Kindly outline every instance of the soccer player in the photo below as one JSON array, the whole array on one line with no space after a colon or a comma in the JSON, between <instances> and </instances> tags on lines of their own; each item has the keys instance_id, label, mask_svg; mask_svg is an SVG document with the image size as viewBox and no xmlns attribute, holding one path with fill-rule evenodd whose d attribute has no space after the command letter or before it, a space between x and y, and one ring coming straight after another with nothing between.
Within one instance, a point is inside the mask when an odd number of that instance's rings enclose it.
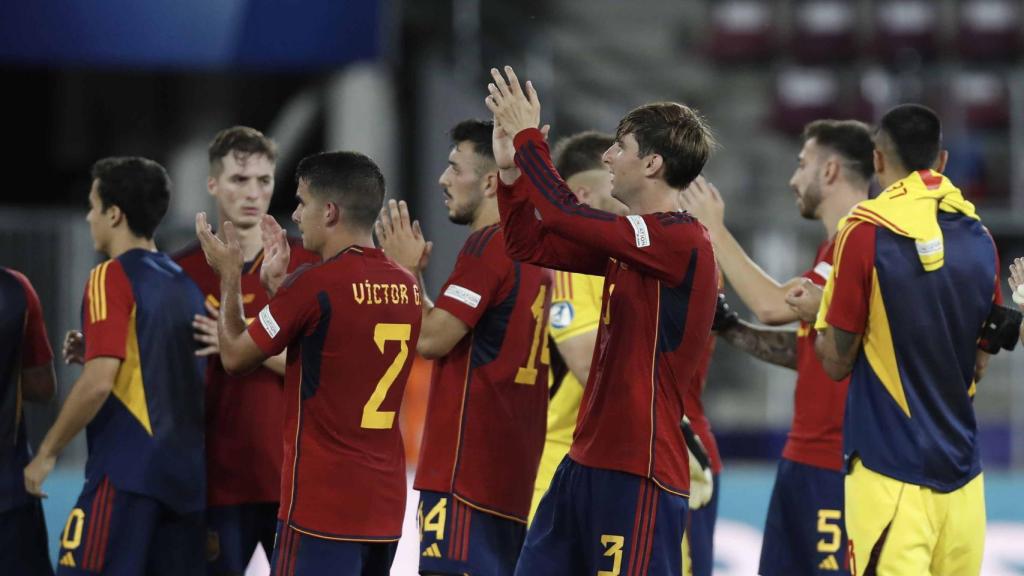
<instances>
[{"instance_id":1,"label":"soccer player","mask_svg":"<svg viewBox=\"0 0 1024 576\"><path fill-rule=\"evenodd\" d=\"M286 278L291 252L285 233L269 215L263 218L264 257L260 277L272 299L246 328L241 283L245 259L235 226L229 220L222 225L223 241L213 234L204 212L196 216L197 233L208 262L220 278L219 351L224 369L235 374L261 366L267 359L288 349L285 376L284 472L282 476L278 527L271 571L277 576L335 574L347 576L388 575L401 532L406 494L404 448L397 421L420 327L419 290L414 279L373 245L372 228L385 194L384 178L373 160L356 152L325 152L302 159L296 171L298 205L292 216L302 234L303 247L321 256L322 263L300 267Z\"/></svg>"},{"instance_id":2,"label":"soccer player","mask_svg":"<svg viewBox=\"0 0 1024 576\"><path fill-rule=\"evenodd\" d=\"M551 272L512 261L506 253L496 200L498 177L492 149L493 123L468 119L451 129L453 147L440 180L451 221L473 229L435 303L423 299L423 331L416 350L426 358L437 359L432 375L424 433L414 488L421 492L418 515L421 538L420 574L512 575L525 535L533 486L543 448L548 385L547 321L551 295ZM406 207L392 203L382 214L378 234L385 249L422 281L424 242L409 224Z\"/></svg>"},{"instance_id":3,"label":"soccer player","mask_svg":"<svg viewBox=\"0 0 1024 576\"><path fill-rule=\"evenodd\" d=\"M52 350L48 340L40 301L29 280L21 273L12 269L0 267L0 342L4 343L0 350L0 449L0 565L12 574L39 575L53 575L49 558L46 527L40 500L26 491L23 470L30 460L31 454L27 439L21 401L46 404L54 397L55 383Z\"/></svg>"},{"instance_id":4,"label":"soccer player","mask_svg":"<svg viewBox=\"0 0 1024 576\"><path fill-rule=\"evenodd\" d=\"M191 327L193 316L202 312L202 296L197 287L167 255L157 251L152 235L167 210L171 183L163 166L145 158L119 157L100 160L93 167L87 219L96 250L111 258L92 269L82 303L82 334L68 334L68 358L85 362L83 370L37 453L24 472L26 489L37 497L60 452L77 433L86 427L89 449L84 488L64 527L58 556L58 574L102 573L123 575L200 574L204 571L204 529L205 483L203 429L203 367Z\"/></svg>"},{"instance_id":5,"label":"soccer player","mask_svg":"<svg viewBox=\"0 0 1024 576\"><path fill-rule=\"evenodd\" d=\"M551 340L555 343L558 356L563 360L566 369L561 379L553 381L547 415L547 429L544 449L534 489L530 518L531 522L541 498L548 489L556 469L569 451L586 380L589 375L599 324L604 278L599 276L556 271L549 319ZM623 204L611 196L611 174L602 161L602 154L615 143L613 135L588 130L563 139L554 148L554 165L579 203L623 216L627 211Z\"/></svg>"},{"instance_id":6,"label":"soccer player","mask_svg":"<svg viewBox=\"0 0 1024 576\"><path fill-rule=\"evenodd\" d=\"M846 517L853 573L961 575L979 574L984 543L985 507L973 395L989 356L977 348L979 333L994 303L1000 303L997 253L992 239L970 204L941 172L948 156L941 149L941 125L933 110L908 103L884 114L874 135L874 168L883 193L856 206L838 230L833 267L818 311L816 350L827 374L835 380L850 375L844 426ZM813 303L812 294L793 294L794 305Z\"/></svg>"},{"instance_id":7,"label":"soccer player","mask_svg":"<svg viewBox=\"0 0 1024 576\"><path fill-rule=\"evenodd\" d=\"M619 123L615 143L603 156L613 176L613 196L628 207L630 215L622 217L578 204L553 166L539 125L540 103L530 82L525 95L511 67L504 68L507 80L494 68L486 104L496 117L494 148L500 179L498 195L506 245L512 258L566 271L605 276L602 311L595 353L569 455L559 467L529 530L516 573L528 576L580 572L679 574L689 483L688 458L680 425L686 392L707 345L717 300L717 270L708 233L693 217L679 210L679 192L699 174L714 145L707 126L695 111L677 103L654 103L630 111Z\"/></svg>"},{"instance_id":8,"label":"soccer player","mask_svg":"<svg viewBox=\"0 0 1024 576\"><path fill-rule=\"evenodd\" d=\"M220 281L208 263L197 241L174 257L203 293L208 314L195 317L196 337L204 347L196 353L209 357L206 374L207 558L209 575L242 575L257 545L262 545L268 557L272 554L279 500L282 464L282 432L284 420L284 353L270 357L262 365L243 375L234 376L226 372L218 355L217 317L220 305ZM220 131L209 145L209 174L207 189L217 202L219 227L230 221L236 230L244 260L241 278L244 315L249 322L270 300L260 283L259 274L264 254L260 224L269 207L275 186L274 172L277 152L275 143L254 128L236 126ZM301 248L299 241L289 239L289 272L301 264L320 260L318 256Z\"/></svg>"},{"instance_id":9,"label":"soccer player","mask_svg":"<svg viewBox=\"0 0 1024 576\"><path fill-rule=\"evenodd\" d=\"M720 329L719 336L749 354L777 365L797 370L792 424L777 472L765 526L759 573L765 576L842 573L845 562L845 535L843 531L842 418L848 380L833 381L826 375L814 351L815 334L812 317L795 329L769 328L738 320ZM867 198L873 172L872 157L873 145L869 128L858 121L817 120L806 125L797 166L789 182L801 217L820 221L826 234L809 269L803 275L780 284L763 271L746 253L724 224L725 205L715 186L699 177L683 194L683 205L708 227L719 264L741 299L765 325L789 324L800 318L785 300L788 290L807 282L823 287L831 269L834 239L839 221L855 204Z\"/></svg>"}]
</instances>

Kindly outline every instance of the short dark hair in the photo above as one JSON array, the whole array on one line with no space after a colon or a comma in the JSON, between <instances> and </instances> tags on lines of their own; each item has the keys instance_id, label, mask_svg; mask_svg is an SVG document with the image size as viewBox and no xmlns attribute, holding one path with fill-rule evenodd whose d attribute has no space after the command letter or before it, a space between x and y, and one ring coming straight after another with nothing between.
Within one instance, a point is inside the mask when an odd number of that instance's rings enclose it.
<instances>
[{"instance_id":1,"label":"short dark hair","mask_svg":"<svg viewBox=\"0 0 1024 576\"><path fill-rule=\"evenodd\" d=\"M579 173L591 170L605 168L602 159L603 153L614 144L615 137L609 134L591 130L578 133L560 140L555 146L553 156L556 169L563 179L566 180Z\"/></svg>"},{"instance_id":2,"label":"short dark hair","mask_svg":"<svg viewBox=\"0 0 1024 576\"><path fill-rule=\"evenodd\" d=\"M674 188L685 188L700 174L715 145L709 126L696 110L676 102L657 102L634 108L620 121L616 131L616 139L620 140L629 134L633 134L638 144L640 157L654 153L662 156L665 168L665 181Z\"/></svg>"},{"instance_id":3,"label":"short dark hair","mask_svg":"<svg viewBox=\"0 0 1024 576\"><path fill-rule=\"evenodd\" d=\"M492 140L494 124L491 120L468 119L457 123L450 131L450 137L453 144L457 145L462 142L470 142L473 146L474 151L477 155L491 163L495 163Z\"/></svg>"},{"instance_id":4,"label":"short dark hair","mask_svg":"<svg viewBox=\"0 0 1024 576\"><path fill-rule=\"evenodd\" d=\"M130 230L136 236L150 239L168 210L171 182L166 170L157 162L141 157L109 157L96 161L91 168L92 179L98 182L98 193L103 211L112 206L117 206L125 216Z\"/></svg>"},{"instance_id":5,"label":"short dark hair","mask_svg":"<svg viewBox=\"0 0 1024 576\"><path fill-rule=\"evenodd\" d=\"M311 193L334 203L343 210L347 222L362 229L371 229L383 205L386 189L384 176L374 161L362 153L351 151L336 151L313 154L302 159L296 169L296 182L305 181Z\"/></svg>"},{"instance_id":6,"label":"short dark hair","mask_svg":"<svg viewBox=\"0 0 1024 576\"><path fill-rule=\"evenodd\" d=\"M865 181L869 181L874 174L873 155L874 145L870 127L865 123L854 120L843 120L823 119L813 121L805 126L802 136L804 142L814 139L819 146L828 148L843 157L851 166L855 174Z\"/></svg>"},{"instance_id":7,"label":"short dark hair","mask_svg":"<svg viewBox=\"0 0 1024 576\"><path fill-rule=\"evenodd\" d=\"M231 152L243 157L255 154L265 156L272 162L276 162L277 156L277 147L275 142L256 129L244 126L235 126L219 131L209 145L208 150L210 173L218 176L223 168L223 158Z\"/></svg>"},{"instance_id":8,"label":"short dark hair","mask_svg":"<svg viewBox=\"0 0 1024 576\"><path fill-rule=\"evenodd\" d=\"M903 104L888 111L879 121L878 132L884 134L905 169L912 171L924 170L932 167L938 157L942 142L941 123L936 113L929 108L918 104Z\"/></svg>"}]
</instances>

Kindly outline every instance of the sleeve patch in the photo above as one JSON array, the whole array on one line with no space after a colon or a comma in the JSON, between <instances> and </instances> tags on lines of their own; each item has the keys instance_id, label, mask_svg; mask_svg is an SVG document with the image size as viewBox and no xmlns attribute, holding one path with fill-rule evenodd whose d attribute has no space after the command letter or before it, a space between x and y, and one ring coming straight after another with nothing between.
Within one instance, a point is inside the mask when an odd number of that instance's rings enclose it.
<instances>
[{"instance_id":1,"label":"sleeve patch","mask_svg":"<svg viewBox=\"0 0 1024 576\"><path fill-rule=\"evenodd\" d=\"M630 223L634 231L636 245L638 248L642 248L650 246L650 238L647 226L642 216L636 215L628 215L627 219Z\"/></svg>"},{"instance_id":2,"label":"sleeve patch","mask_svg":"<svg viewBox=\"0 0 1024 576\"><path fill-rule=\"evenodd\" d=\"M549 315L549 321L552 327L556 329L564 329L570 326L575 316L575 310L571 303L567 301L563 301L552 304Z\"/></svg>"},{"instance_id":3,"label":"sleeve patch","mask_svg":"<svg viewBox=\"0 0 1024 576\"><path fill-rule=\"evenodd\" d=\"M814 267L813 272L822 279L823 282L828 280L828 278L832 272L833 266L827 262L821 261Z\"/></svg>"},{"instance_id":4,"label":"sleeve patch","mask_svg":"<svg viewBox=\"0 0 1024 576\"><path fill-rule=\"evenodd\" d=\"M473 291L457 285L453 284L447 287L444 293L444 296L454 299L475 309L481 303L481 295Z\"/></svg>"},{"instance_id":5,"label":"sleeve patch","mask_svg":"<svg viewBox=\"0 0 1024 576\"><path fill-rule=\"evenodd\" d=\"M273 317L269 309L269 305L265 305L261 310L258 315L261 325L269 336L273 339L280 331L280 327L277 322Z\"/></svg>"}]
</instances>

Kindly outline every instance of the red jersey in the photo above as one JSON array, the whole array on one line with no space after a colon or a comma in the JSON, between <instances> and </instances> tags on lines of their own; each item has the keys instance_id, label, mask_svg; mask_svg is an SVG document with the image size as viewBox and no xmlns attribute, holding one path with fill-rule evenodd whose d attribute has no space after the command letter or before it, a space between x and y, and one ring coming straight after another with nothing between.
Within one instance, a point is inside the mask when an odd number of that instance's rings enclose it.
<instances>
[{"instance_id":1,"label":"red jersey","mask_svg":"<svg viewBox=\"0 0 1024 576\"><path fill-rule=\"evenodd\" d=\"M418 285L411 275L375 248L351 246L323 263L300 268L292 274L247 329L256 344L268 357L288 348L285 384L284 473L281 478L279 519L297 531L333 540L396 541L400 536L405 509L406 483L404 447L397 421L421 323L421 305Z\"/></svg>"},{"instance_id":2,"label":"red jersey","mask_svg":"<svg viewBox=\"0 0 1024 576\"><path fill-rule=\"evenodd\" d=\"M41 366L51 362L53 358L44 323L42 307L37 294L28 279L16 270L0 267L0 363L0 514L32 501L24 487L24 468L31 459L22 407L21 371Z\"/></svg>"},{"instance_id":3,"label":"red jersey","mask_svg":"<svg viewBox=\"0 0 1024 576\"><path fill-rule=\"evenodd\" d=\"M808 465L833 470L841 470L843 461L843 417L849 377L837 382L828 377L814 349L817 333L811 324L801 322L797 334L797 378L795 392L793 421L783 453L783 458ZM834 238L824 241L818 248L814 266L802 275L818 286L824 286L832 269Z\"/></svg>"},{"instance_id":4,"label":"red jersey","mask_svg":"<svg viewBox=\"0 0 1024 576\"><path fill-rule=\"evenodd\" d=\"M605 276L602 311L591 371L583 397L570 457L580 465L622 471L653 479L662 489L685 496L689 487L687 451L680 426L686 392L704 355L716 305L718 275L708 231L686 212L658 213L620 217L579 204L551 164L549 149L539 130L528 128L515 136L516 163L524 174L511 186L500 184L498 198L508 252L513 258L556 269Z\"/></svg>"},{"instance_id":5,"label":"red jersey","mask_svg":"<svg viewBox=\"0 0 1024 576\"><path fill-rule=\"evenodd\" d=\"M712 432L710 423L704 411L702 400L702 395L705 388L708 371L715 347L716 338L709 338L702 358L695 372L691 383L686 392L684 413L689 418L692 429L704 445L710 460L712 473L719 474L722 468L722 463L716 440Z\"/></svg>"},{"instance_id":6,"label":"red jersey","mask_svg":"<svg viewBox=\"0 0 1024 576\"><path fill-rule=\"evenodd\" d=\"M231 375L226 372L218 356L211 356L207 364L205 395L207 474L207 502L209 506L225 506L257 502L277 502L279 498L282 462L281 435L284 417L283 377L263 366L243 375ZM174 256L175 260L199 287L208 303L219 309L220 280L207 262L199 244L195 243ZM249 323L270 300L258 277L263 258L262 250L252 262L245 265L241 279L244 314ZM289 272L302 264L319 262L319 256L302 248L300 240L290 239L291 251Z\"/></svg>"},{"instance_id":7,"label":"red jersey","mask_svg":"<svg viewBox=\"0 0 1024 576\"><path fill-rule=\"evenodd\" d=\"M419 465L415 483L415 489L450 493L470 504L488 512L525 523L530 507L534 483L544 445L548 395L548 314L551 297L552 273L536 266L514 262L506 254L502 228L496 224L477 231L469 237L435 306L452 314L472 330L444 357L437 361L433 371Z\"/></svg>"}]
</instances>

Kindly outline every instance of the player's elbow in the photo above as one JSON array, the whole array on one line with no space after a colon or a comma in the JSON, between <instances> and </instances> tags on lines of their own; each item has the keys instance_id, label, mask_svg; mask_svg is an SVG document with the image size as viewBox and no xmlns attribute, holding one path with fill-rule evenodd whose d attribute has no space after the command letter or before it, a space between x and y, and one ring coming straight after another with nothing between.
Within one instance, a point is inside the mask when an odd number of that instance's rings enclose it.
<instances>
[{"instance_id":1,"label":"player's elbow","mask_svg":"<svg viewBox=\"0 0 1024 576\"><path fill-rule=\"evenodd\" d=\"M835 381L839 381L847 377L852 372L852 366L850 366L836 362L830 361L823 361L822 365L825 372L829 378Z\"/></svg>"},{"instance_id":2,"label":"player's elbow","mask_svg":"<svg viewBox=\"0 0 1024 576\"><path fill-rule=\"evenodd\" d=\"M429 338L425 338L421 337L416 344L417 353L424 358L428 360L435 360L444 356L448 350L444 350Z\"/></svg>"}]
</instances>

